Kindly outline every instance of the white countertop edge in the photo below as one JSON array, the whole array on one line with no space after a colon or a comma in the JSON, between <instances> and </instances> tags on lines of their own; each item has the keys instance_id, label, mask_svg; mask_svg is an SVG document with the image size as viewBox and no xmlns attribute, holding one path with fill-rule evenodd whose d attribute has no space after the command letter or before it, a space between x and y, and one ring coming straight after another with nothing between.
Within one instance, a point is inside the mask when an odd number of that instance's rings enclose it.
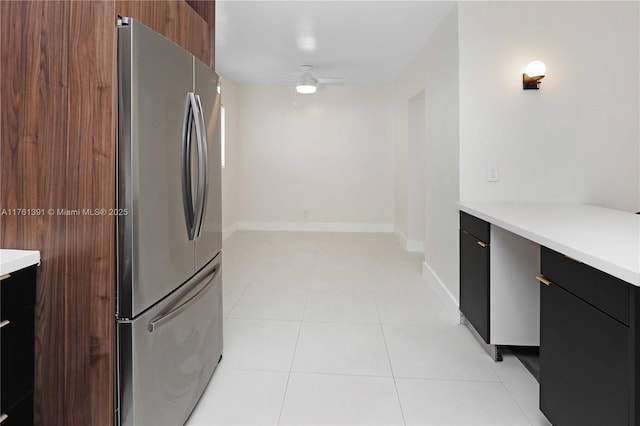
<instances>
[{"instance_id":1,"label":"white countertop edge","mask_svg":"<svg viewBox=\"0 0 640 426\"><path fill-rule=\"evenodd\" d=\"M559 242L529 231L511 223L477 210L461 202L456 203L460 210L470 214L506 230L523 237L529 240L570 257L627 282L635 286L640 287L640 271L629 269L576 249L572 247Z\"/></svg>"},{"instance_id":2,"label":"white countertop edge","mask_svg":"<svg viewBox=\"0 0 640 426\"><path fill-rule=\"evenodd\" d=\"M0 249L0 276L3 275L10 274L17 271L40 263L40 252L36 250L24 250L4 249Z\"/></svg>"}]
</instances>

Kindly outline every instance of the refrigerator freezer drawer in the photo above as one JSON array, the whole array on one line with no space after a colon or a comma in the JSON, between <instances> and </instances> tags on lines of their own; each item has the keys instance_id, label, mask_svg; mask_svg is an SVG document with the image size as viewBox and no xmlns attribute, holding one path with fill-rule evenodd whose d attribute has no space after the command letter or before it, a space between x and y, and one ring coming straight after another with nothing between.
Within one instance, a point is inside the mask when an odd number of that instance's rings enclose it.
<instances>
[{"instance_id":1,"label":"refrigerator freezer drawer","mask_svg":"<svg viewBox=\"0 0 640 426\"><path fill-rule=\"evenodd\" d=\"M222 254L218 254L213 260L175 292L132 321L118 323L119 383L119 424L140 426L183 425L201 395L216 367L222 352L222 273L221 268Z\"/></svg>"}]
</instances>

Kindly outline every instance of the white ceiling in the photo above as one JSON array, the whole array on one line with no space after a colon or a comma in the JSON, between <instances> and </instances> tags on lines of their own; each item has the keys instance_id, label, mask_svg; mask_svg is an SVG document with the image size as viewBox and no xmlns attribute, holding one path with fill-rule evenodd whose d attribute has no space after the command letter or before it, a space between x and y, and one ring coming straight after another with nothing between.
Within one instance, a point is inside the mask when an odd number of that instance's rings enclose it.
<instances>
[{"instance_id":1,"label":"white ceiling","mask_svg":"<svg viewBox=\"0 0 640 426\"><path fill-rule=\"evenodd\" d=\"M292 83L292 79L281 74L286 72L297 73L300 65L313 64L315 77L344 77L347 84L387 83L394 81L410 62L455 3L448 1L244 1L217 0L216 5L216 69L222 74L238 83L251 84L273 84Z\"/></svg>"}]
</instances>

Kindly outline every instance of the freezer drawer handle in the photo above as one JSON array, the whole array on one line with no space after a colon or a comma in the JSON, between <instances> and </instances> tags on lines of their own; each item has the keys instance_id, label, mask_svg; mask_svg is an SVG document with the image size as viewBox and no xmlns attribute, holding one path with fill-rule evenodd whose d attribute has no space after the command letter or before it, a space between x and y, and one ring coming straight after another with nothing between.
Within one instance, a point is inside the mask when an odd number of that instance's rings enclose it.
<instances>
[{"instance_id":1,"label":"freezer drawer handle","mask_svg":"<svg viewBox=\"0 0 640 426\"><path fill-rule=\"evenodd\" d=\"M170 321L187 309L205 294L206 292L213 284L215 276L219 270L219 263L213 268L208 284L183 303L169 312L151 321L148 326L149 332L152 332L164 324Z\"/></svg>"},{"instance_id":2,"label":"freezer drawer handle","mask_svg":"<svg viewBox=\"0 0 640 426\"><path fill-rule=\"evenodd\" d=\"M4 320L0 322L0 329L6 327L4 326L8 326L10 323L10 321L9 320Z\"/></svg>"},{"instance_id":3,"label":"freezer drawer handle","mask_svg":"<svg viewBox=\"0 0 640 426\"><path fill-rule=\"evenodd\" d=\"M3 423L8 417L8 415L7 414L3 414L1 415L0 416L0 423Z\"/></svg>"}]
</instances>

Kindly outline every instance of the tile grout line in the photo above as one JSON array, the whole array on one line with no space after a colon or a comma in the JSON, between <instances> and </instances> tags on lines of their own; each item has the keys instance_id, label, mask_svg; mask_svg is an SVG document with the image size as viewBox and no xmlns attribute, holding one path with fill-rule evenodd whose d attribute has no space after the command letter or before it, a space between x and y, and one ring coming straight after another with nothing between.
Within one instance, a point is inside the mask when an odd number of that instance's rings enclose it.
<instances>
[{"instance_id":1,"label":"tile grout line","mask_svg":"<svg viewBox=\"0 0 640 426\"><path fill-rule=\"evenodd\" d=\"M505 383L513 383L511 382L505 382L496 370L496 368L491 364L495 364L495 361L491 361L490 367L494 373L498 378L499 382L505 390L511 399L519 409L523 415L525 419L529 422L530 426L534 424L527 414L527 413L511 392Z\"/></svg>"},{"instance_id":2,"label":"tile grout line","mask_svg":"<svg viewBox=\"0 0 640 426\"><path fill-rule=\"evenodd\" d=\"M252 271L250 278L245 281L247 283L239 297L238 297L229 311L225 317L224 315L224 319L230 318L230 316L233 311L244 295L249 287L250 287L252 282L253 280L254 282L256 273ZM224 271L223 273L223 295L224 293Z\"/></svg>"},{"instance_id":3,"label":"tile grout line","mask_svg":"<svg viewBox=\"0 0 640 426\"><path fill-rule=\"evenodd\" d=\"M406 420L400 397L396 380L395 374L391 360L382 322L374 289L369 277L368 279L377 313L379 322L379 326L382 334L383 340L385 346L385 350L389 364L396 394L397 399L399 406L402 419L404 425L406 425Z\"/></svg>"},{"instance_id":4,"label":"tile grout line","mask_svg":"<svg viewBox=\"0 0 640 426\"><path fill-rule=\"evenodd\" d=\"M514 402L521 412L526 420L528 421L530 425L534 425L532 421L527 414L527 413L524 409L512 394L504 382L500 378L500 383L507 393L513 402Z\"/></svg>"},{"instance_id":5,"label":"tile grout line","mask_svg":"<svg viewBox=\"0 0 640 426\"><path fill-rule=\"evenodd\" d=\"M307 291L305 296L305 300L300 321L292 358L291 361L282 400L280 411L278 416L277 425L280 425L289 384L292 372L293 372L293 366L298 345L307 304L313 278L316 272L317 250L318 248L316 243L314 254L313 271L307 287Z\"/></svg>"},{"instance_id":6,"label":"tile grout line","mask_svg":"<svg viewBox=\"0 0 640 426\"><path fill-rule=\"evenodd\" d=\"M254 317L234 317L228 316L224 318L226 319L233 320L256 321L269 321L290 322L299 322L302 320L293 319L271 318L262 317L258 318Z\"/></svg>"},{"instance_id":7,"label":"tile grout line","mask_svg":"<svg viewBox=\"0 0 640 426\"><path fill-rule=\"evenodd\" d=\"M224 319L233 319L230 316L233 311L242 298L246 292L250 285L249 281L240 295L233 304L226 316L225 315ZM223 293L224 291L224 286L223 288Z\"/></svg>"}]
</instances>

